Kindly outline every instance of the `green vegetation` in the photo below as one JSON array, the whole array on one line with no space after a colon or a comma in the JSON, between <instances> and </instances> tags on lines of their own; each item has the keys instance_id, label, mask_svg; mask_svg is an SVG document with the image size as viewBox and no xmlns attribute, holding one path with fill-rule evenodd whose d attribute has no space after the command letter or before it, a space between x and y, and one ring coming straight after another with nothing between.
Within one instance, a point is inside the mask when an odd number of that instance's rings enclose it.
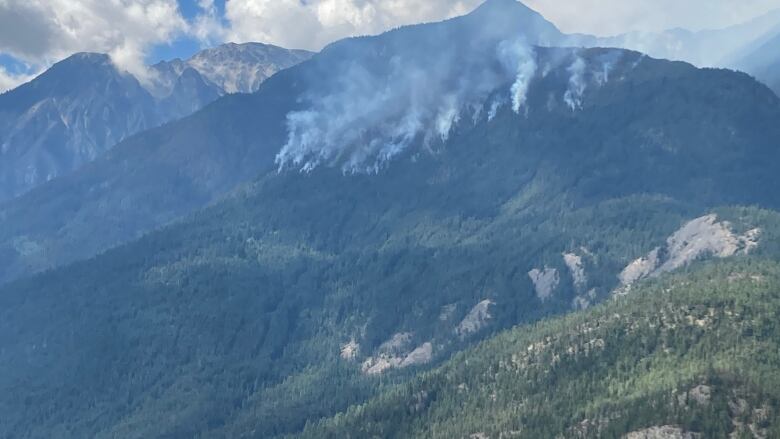
<instances>
[{"instance_id":1,"label":"green vegetation","mask_svg":"<svg viewBox=\"0 0 780 439\"><path fill-rule=\"evenodd\" d=\"M328 417L368 400L385 386L405 381L419 369L390 370L380 377L364 377L359 364L395 333L411 332L413 347L430 340L435 347L433 366L471 343L513 326L571 310L576 291L560 254L585 248L593 255L585 260L589 288L596 288L598 299L606 297L617 282L617 273L630 261L648 252L689 219L703 214L663 196L631 196L574 208L566 195L553 196L556 179L538 174L529 182L498 178L482 186L469 183L468 173L433 189L422 176L433 170L423 168L404 180L369 177L345 177L327 169L309 177L285 175L263 179L243 193L188 220L99 257L8 286L0 291L0 406L2 435L21 438L66 437L271 437L299 432L307 421ZM757 255L775 252L780 220L772 211L728 208L717 212L739 232L759 226L763 231ZM461 340L453 330L477 302L492 299L491 318L481 331ZM526 272L545 265L559 268L562 283L549 300L540 301ZM354 338L360 345L360 355L352 362L339 358L341 346ZM458 191L457 204L445 196L447 188ZM452 315L440 320L443 308L452 306Z\"/></svg>"},{"instance_id":2,"label":"green vegetation","mask_svg":"<svg viewBox=\"0 0 780 439\"><path fill-rule=\"evenodd\" d=\"M705 148L667 150L647 144L628 158L626 145L642 145L647 126L655 126L672 138L685 134L674 118L665 118L676 98L668 95L632 117L654 123L625 130L626 121L605 115L603 107L586 110L553 123L548 113L518 119L509 109L490 122L456 132L442 152L401 159L379 175L346 175L327 167L308 174L266 174L224 201L188 219L89 260L2 287L0 299L0 435L17 438L80 437L272 437L299 432L308 421L328 417L368 400L384 387L411 378L418 368L390 370L380 377L364 377L360 364L396 333L411 332L411 347L433 343L433 366L472 343L519 324L570 311L579 293L561 255L566 252L590 253L583 261L588 280L582 288L594 291L593 303L608 297L625 265L660 245L684 223L734 199L773 207L779 201L774 190L758 191L741 180L765 178L764 170L728 174L742 162L713 155ZM759 226L763 231L757 254L777 257L778 215L770 210L730 208L717 211L740 232ZM616 112L635 107L632 101L662 88L661 80L640 78L643 87L621 86L622 104L615 103L617 90L603 97ZM560 272L560 287L544 302L538 298L527 272L548 266ZM491 300L490 318L481 330L460 338L454 330L473 307L483 300ZM684 107L701 115L702 128L693 138L705 139L708 127L730 117L696 99ZM339 357L342 345L354 339L361 347L354 362ZM600 133L596 144L580 140L589 132ZM724 180L710 181L699 177L723 171ZM740 143L746 156L760 143ZM84 221L78 232L83 237L92 221ZM753 83L739 80L740 87L751 89ZM746 120L742 129L748 130L756 120ZM697 70L681 69L695 79Z\"/></svg>"},{"instance_id":3,"label":"green vegetation","mask_svg":"<svg viewBox=\"0 0 780 439\"><path fill-rule=\"evenodd\" d=\"M122 241L133 241L87 260L0 287L0 437L23 438L271 438L300 433L309 422L309 434L406 434L427 434L399 393L384 393L407 382L451 391L440 372L415 378L471 345L520 324L529 324L610 298L623 267L666 243L667 238L687 222L714 211L739 234L760 227L759 248L734 257L752 268L750 258L779 258L780 204L780 147L780 99L746 75L645 58L633 52L622 53L608 83L586 89L582 107L574 111L562 101L571 77L568 67L573 55L600 64L606 50L538 49L537 63L551 66L547 75L537 75L527 97L528 114L516 114L507 104L491 119L461 118L445 144L412 147L375 175L346 175L336 166L322 166L309 173L277 172L272 159L285 140L285 115L301 105L309 83L359 63L380 70L407 47L424 59L420 44L441 33L442 25L409 27L383 37L345 40L306 63L270 78L256 95L226 97L189 118L133 138L84 171L0 208L0 281L91 255ZM627 382L627 372L645 357L670 370L671 359L651 356L667 334L617 350L626 320L606 321L606 357L584 356L553 369L561 381L533 368L521 386L490 369L473 380L500 378L509 392L495 397L510 411L495 410L495 428L549 429L563 435L573 419L604 419L614 395L629 410L647 409L629 397L638 390L636 401L667 401L670 385L706 383L716 389L736 378L690 360L677 376L643 374ZM446 404L436 413L435 393L420 399L432 425L473 427L489 404L474 392L473 415ZM401 350L396 366L372 377L362 373L362 363ZM253 177L257 177L207 209L140 238L138 234L201 207ZM535 269L554 274L554 287L540 294L528 273ZM572 252L581 258L584 277L578 282L563 255ZM430 347L430 358L399 368L417 348ZM387 413L375 412L364 427L352 425L360 414L386 403ZM681 355L700 339L668 336ZM472 361L461 356L447 367L473 374ZM657 414L694 429L689 422L671 408ZM558 329L603 311L539 326ZM713 356L733 347L704 337ZM515 403L522 393L536 404L536 415ZM736 381L750 404L759 404L747 382ZM359 345L352 359L339 354L349 342ZM592 395L588 406L576 405L571 394ZM408 432L387 425L408 418ZM619 423L611 418L602 431L618 431ZM491 343L510 345L513 335L503 335ZM442 35L456 35L468 44L470 35L455 30ZM556 389L570 397L551 404ZM726 431L728 424L713 424L713 434ZM647 415L619 419L656 422ZM490 356L474 353L488 368ZM497 92L509 97L510 82ZM441 47L460 47L446 39ZM409 346L394 348L396 338ZM597 357L604 367L587 363Z\"/></svg>"},{"instance_id":4,"label":"green vegetation","mask_svg":"<svg viewBox=\"0 0 780 439\"><path fill-rule=\"evenodd\" d=\"M440 368L422 375L336 417L309 425L301 438L552 438L556 437L619 438L627 433L651 427L669 425L710 438L780 436L780 324L777 320L780 304L780 263L746 259L740 262L712 263L644 286L633 295L609 302L589 311L507 331L473 349L458 354Z\"/></svg>"}]
</instances>

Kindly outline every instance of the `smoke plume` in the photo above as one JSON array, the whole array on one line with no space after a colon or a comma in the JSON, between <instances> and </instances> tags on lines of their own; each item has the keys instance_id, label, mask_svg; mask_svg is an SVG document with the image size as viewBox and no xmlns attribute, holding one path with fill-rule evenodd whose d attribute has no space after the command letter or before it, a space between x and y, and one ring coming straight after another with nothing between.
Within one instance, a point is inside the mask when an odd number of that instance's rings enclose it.
<instances>
[{"instance_id":1,"label":"smoke plume","mask_svg":"<svg viewBox=\"0 0 780 439\"><path fill-rule=\"evenodd\" d=\"M321 164L339 164L346 173L377 172L390 160L414 144L429 148L447 141L453 128L465 120L476 122L483 117L493 118L504 100L493 94L501 87L511 85L511 96L507 97L516 113L525 105L527 90L536 71L535 50L518 39L514 40L461 46L446 44L424 53L411 49L393 56L383 65L372 57L345 60L336 66L330 66L332 82L311 89L303 99L308 108L303 111L292 112L287 116L288 140L276 158L279 168L295 167L307 173ZM483 110L487 105L489 109L485 117Z\"/></svg>"},{"instance_id":2,"label":"smoke plume","mask_svg":"<svg viewBox=\"0 0 780 439\"><path fill-rule=\"evenodd\" d=\"M582 107L582 99L587 86L585 75L587 64L581 57L577 56L572 64L567 69L570 74L568 89L566 91L564 95L564 101L570 108L573 111Z\"/></svg>"}]
</instances>

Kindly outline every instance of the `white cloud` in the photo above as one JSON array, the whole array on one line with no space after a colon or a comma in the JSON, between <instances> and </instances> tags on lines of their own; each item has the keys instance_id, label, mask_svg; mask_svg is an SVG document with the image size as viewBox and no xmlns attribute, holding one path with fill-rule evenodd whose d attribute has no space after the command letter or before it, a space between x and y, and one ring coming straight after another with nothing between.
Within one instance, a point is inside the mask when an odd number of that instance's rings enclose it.
<instances>
[{"instance_id":1,"label":"white cloud","mask_svg":"<svg viewBox=\"0 0 780 439\"><path fill-rule=\"evenodd\" d=\"M259 41L291 48L300 48L318 50L329 43L344 37L379 33L400 25L437 20L464 14L480 4L481 0L313 0L304 2L300 0L229 0L226 5L225 17L228 22L225 38L237 42Z\"/></svg>"},{"instance_id":2,"label":"white cloud","mask_svg":"<svg viewBox=\"0 0 780 439\"><path fill-rule=\"evenodd\" d=\"M215 4L214 0L198 0L197 4L202 12L193 20L193 22L190 27L190 34L207 46L213 46L225 40L227 36L227 30L219 11Z\"/></svg>"},{"instance_id":3,"label":"white cloud","mask_svg":"<svg viewBox=\"0 0 780 439\"><path fill-rule=\"evenodd\" d=\"M36 75L22 74L14 74L10 72L2 66L0 66L0 93L11 89L32 79Z\"/></svg>"},{"instance_id":4,"label":"white cloud","mask_svg":"<svg viewBox=\"0 0 780 439\"><path fill-rule=\"evenodd\" d=\"M88 51L109 53L117 65L143 78L145 73L144 58L147 52L153 45L169 42L177 35L187 31L188 25L181 15L176 0L0 0L0 52L9 54L31 65L43 67L70 55L75 52Z\"/></svg>"}]
</instances>

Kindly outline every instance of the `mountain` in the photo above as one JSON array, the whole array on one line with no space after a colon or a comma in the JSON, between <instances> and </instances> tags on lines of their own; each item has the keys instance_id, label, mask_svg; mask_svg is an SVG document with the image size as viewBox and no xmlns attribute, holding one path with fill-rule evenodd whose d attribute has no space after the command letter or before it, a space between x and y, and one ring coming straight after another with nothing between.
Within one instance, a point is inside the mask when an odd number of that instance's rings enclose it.
<instances>
[{"instance_id":1,"label":"mountain","mask_svg":"<svg viewBox=\"0 0 780 439\"><path fill-rule=\"evenodd\" d=\"M304 61L312 56L311 52L300 50L290 50L271 45L256 43L246 43L242 44L228 43L212 49L208 49L200 52L184 63L200 73L206 80L220 88L223 94L242 93L254 93L264 81L279 71L290 67Z\"/></svg>"},{"instance_id":2,"label":"mountain","mask_svg":"<svg viewBox=\"0 0 780 439\"><path fill-rule=\"evenodd\" d=\"M239 183L249 181L261 171L273 169L273 156L284 139L283 125L290 94L285 85L258 95L237 94L224 97L192 116L131 137L81 169L50 182L0 206L0 242L0 278L4 281L97 254L119 243L134 239L149 231L205 206L236 187Z\"/></svg>"},{"instance_id":3,"label":"mountain","mask_svg":"<svg viewBox=\"0 0 780 439\"><path fill-rule=\"evenodd\" d=\"M643 52L651 56L673 60L687 61L702 67L726 67L734 65L734 59L742 56L758 43L780 32L780 8L744 23L722 29L703 30L695 32L684 29L673 29L656 33L652 32L632 32L617 36L599 39L599 43L614 47L622 47Z\"/></svg>"},{"instance_id":4,"label":"mountain","mask_svg":"<svg viewBox=\"0 0 780 439\"><path fill-rule=\"evenodd\" d=\"M745 23L722 29L705 30L695 32L684 29L672 29L660 32L632 32L610 37L597 37L585 35L569 35L569 44L591 47L617 47L640 51L654 57L689 62L701 67L714 67L738 69L749 73L767 84L777 92L779 90L774 67L777 62L778 42L780 35L780 9L767 13Z\"/></svg>"},{"instance_id":5,"label":"mountain","mask_svg":"<svg viewBox=\"0 0 780 439\"><path fill-rule=\"evenodd\" d=\"M140 83L135 77L118 69L107 55L83 53L74 55L54 66L32 81L0 96L0 201L9 200L60 175L64 175L99 157L117 143L135 134L190 114L227 93L255 91L259 83L278 70L294 65L309 56L309 52L293 51L260 44L234 45L230 44L204 51L185 62L178 60L153 66L152 84Z\"/></svg>"},{"instance_id":6,"label":"mountain","mask_svg":"<svg viewBox=\"0 0 780 439\"><path fill-rule=\"evenodd\" d=\"M145 129L157 123L154 100L134 77L118 72L107 55L85 53L75 55L57 64L34 80L0 96L0 140L2 155L0 162L0 200L6 200L100 156L106 148L131 134Z\"/></svg>"},{"instance_id":7,"label":"mountain","mask_svg":"<svg viewBox=\"0 0 780 439\"><path fill-rule=\"evenodd\" d=\"M641 284L696 266L703 259L723 258L728 263L777 258L780 219L772 209L777 209L780 99L746 74L659 60L619 49L570 49L533 47L511 22L524 11L493 2L471 15L440 23L402 28L380 36L342 40L305 62L272 76L255 94L226 96L190 117L133 138L78 172L3 207L3 266L22 271L34 263L52 264L104 249L107 241L130 240L138 233L175 216L216 200L204 210L93 258L5 285L0 295L0 437L284 437L361 404L503 330L641 291Z\"/></svg>"},{"instance_id":8,"label":"mountain","mask_svg":"<svg viewBox=\"0 0 780 439\"><path fill-rule=\"evenodd\" d=\"M619 51L594 52L588 66L566 51L552 53L545 65L532 58L529 43L548 43L560 37L560 33L536 13L511 0L492 0L468 16L443 23L409 27L377 37L351 39L332 45L314 60L278 76L252 96L227 96L189 118L129 139L95 163L0 207L0 282L95 255L117 244L128 241L214 201L243 182L279 166L274 157L291 138L287 131L291 115L296 117L293 127L302 134L313 133L310 139L325 139L345 133L360 133L349 127L366 121L385 128L389 150L372 153L385 154L423 140L426 148L437 148L460 117L452 106L472 106L488 116L504 105L523 106L524 82L555 67L566 77L554 96L553 92L536 106L573 110L579 106L580 94L594 91L614 77L613 64L636 57ZM649 127L634 141L670 151L681 147L671 134ZM699 126L695 135L716 138L730 157L733 153L725 142L747 142L724 131L736 122L728 120L721 126ZM770 108L775 102L751 88L743 99L728 104L745 112L754 95L762 108ZM512 94L490 96L501 81L507 81L513 76ZM657 69L663 76L686 70L681 64ZM342 114L340 126L321 125L332 114ZM767 144L767 138L748 133L756 145ZM283 149L293 162L297 143ZM458 65L467 75L459 79L453 65ZM314 101L307 114L303 97ZM772 117L757 116L754 123L760 124ZM721 76L712 73L712 81L721 82ZM710 154L702 143L700 155ZM383 93L376 92L378 83L383 84ZM402 54L393 60L386 53ZM420 38L428 39L424 46L418 42ZM375 163L358 163L367 168Z\"/></svg>"},{"instance_id":9,"label":"mountain","mask_svg":"<svg viewBox=\"0 0 780 439\"><path fill-rule=\"evenodd\" d=\"M749 72L758 79L765 83L777 93L780 94L780 30L779 28L777 34L767 41L762 41L760 46L754 50L750 51L739 59L734 61L734 65L741 70Z\"/></svg>"},{"instance_id":10,"label":"mountain","mask_svg":"<svg viewBox=\"0 0 780 439\"><path fill-rule=\"evenodd\" d=\"M779 310L780 266L772 261L712 264L643 286L636 294L583 313L513 329L456 356L434 372L424 374L334 418L311 424L301 438L551 438L555 437L600 438L675 438L778 437L780 433L780 413L777 402L780 397L780 356L777 349L780 329L774 316Z\"/></svg>"},{"instance_id":11,"label":"mountain","mask_svg":"<svg viewBox=\"0 0 780 439\"><path fill-rule=\"evenodd\" d=\"M285 142L287 114L300 106L296 97L305 95L295 73L282 76L253 96L228 96L189 118L128 139L95 163L0 207L0 282L96 254L119 243L127 241L209 203L239 184L275 167L274 156ZM448 24L406 28L404 32L393 32L377 40L355 39L331 46L323 60L302 71L300 77L312 82L308 88L319 87L316 76L334 79L348 78L349 60L341 58L368 42L361 64L365 66L375 63L388 69L387 60L370 51L384 43L386 50L408 51L411 63L424 63L428 52L439 52L441 65L449 64L458 56L457 49L448 39L465 40L456 34L483 36L482 47L506 39L520 38L533 43L550 41L559 35L556 29L537 14L511 0L492 0L467 17L452 21ZM429 45L413 50L418 43L413 41L419 32L432 39ZM487 22L493 23L489 29L475 29ZM478 57L493 57L494 48ZM496 79L482 78L495 84ZM322 88L336 86L323 83ZM501 49L508 53L516 48ZM332 67L341 71L328 71Z\"/></svg>"}]
</instances>

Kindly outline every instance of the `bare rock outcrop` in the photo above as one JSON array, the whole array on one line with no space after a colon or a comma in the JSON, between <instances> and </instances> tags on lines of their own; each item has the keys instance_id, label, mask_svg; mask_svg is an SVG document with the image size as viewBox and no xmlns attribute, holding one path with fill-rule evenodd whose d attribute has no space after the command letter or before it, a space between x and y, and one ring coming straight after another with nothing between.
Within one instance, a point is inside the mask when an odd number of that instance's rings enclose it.
<instances>
[{"instance_id":1,"label":"bare rock outcrop","mask_svg":"<svg viewBox=\"0 0 780 439\"><path fill-rule=\"evenodd\" d=\"M560 282L560 277L558 271L553 268L546 267L543 269L532 269L528 274L533 283L538 298L543 301L549 299L553 294Z\"/></svg>"},{"instance_id":2,"label":"bare rock outcrop","mask_svg":"<svg viewBox=\"0 0 780 439\"><path fill-rule=\"evenodd\" d=\"M426 342L414 349L410 349L413 334L409 333L396 333L379 347L378 352L375 356L367 358L363 363L361 369L364 374L369 375L378 375L394 368L404 368L412 366L426 364L432 361L434 348L432 342Z\"/></svg>"},{"instance_id":3,"label":"bare rock outcrop","mask_svg":"<svg viewBox=\"0 0 780 439\"><path fill-rule=\"evenodd\" d=\"M490 306L496 304L490 300L483 300L474 306L455 329L456 334L462 338L479 331L484 327L492 317L490 313Z\"/></svg>"},{"instance_id":4,"label":"bare rock outcrop","mask_svg":"<svg viewBox=\"0 0 780 439\"><path fill-rule=\"evenodd\" d=\"M573 253L564 253L563 256L564 261L571 274L576 291L580 291L587 287L587 277L585 271L582 257L580 255Z\"/></svg>"},{"instance_id":5,"label":"bare rock outcrop","mask_svg":"<svg viewBox=\"0 0 780 439\"><path fill-rule=\"evenodd\" d=\"M732 230L731 224L725 221L718 221L717 215L711 214L690 221L669 237L663 247L656 248L647 255L632 262L619 274L620 286L616 293L626 293L630 291L631 285L642 279L654 277L679 269L703 257L727 258L739 254L746 254L757 248L761 230L753 229L740 236Z\"/></svg>"},{"instance_id":6,"label":"bare rock outcrop","mask_svg":"<svg viewBox=\"0 0 780 439\"><path fill-rule=\"evenodd\" d=\"M640 280L649 276L655 272L659 264L659 256L660 248L656 248L646 256L638 259L629 264L620 274L619 277L621 285L630 285Z\"/></svg>"},{"instance_id":7,"label":"bare rock outcrop","mask_svg":"<svg viewBox=\"0 0 780 439\"><path fill-rule=\"evenodd\" d=\"M341 346L340 353L341 358L345 360L355 360L359 352L359 345L353 338L351 341Z\"/></svg>"},{"instance_id":8,"label":"bare rock outcrop","mask_svg":"<svg viewBox=\"0 0 780 439\"><path fill-rule=\"evenodd\" d=\"M418 365L426 364L432 361L433 355L433 346L431 342L426 342L421 345L408 354L400 364L399 367L402 368Z\"/></svg>"},{"instance_id":9,"label":"bare rock outcrop","mask_svg":"<svg viewBox=\"0 0 780 439\"><path fill-rule=\"evenodd\" d=\"M701 436L695 433L687 432L678 427L672 426L657 426L646 429L629 433L622 438L627 439L699 439Z\"/></svg>"}]
</instances>

